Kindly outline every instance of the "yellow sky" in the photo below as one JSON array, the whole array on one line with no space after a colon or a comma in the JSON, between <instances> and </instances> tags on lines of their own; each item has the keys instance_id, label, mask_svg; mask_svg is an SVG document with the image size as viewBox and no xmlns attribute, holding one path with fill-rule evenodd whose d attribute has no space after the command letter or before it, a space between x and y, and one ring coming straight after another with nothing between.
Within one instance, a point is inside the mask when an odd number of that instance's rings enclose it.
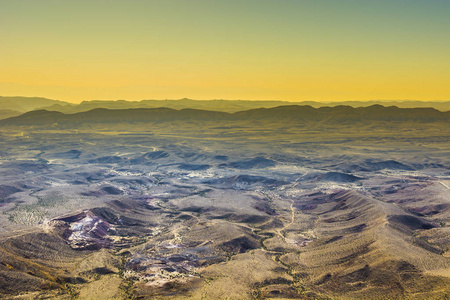
<instances>
[{"instance_id":1,"label":"yellow sky","mask_svg":"<svg viewBox=\"0 0 450 300\"><path fill-rule=\"evenodd\" d=\"M450 100L450 22L448 17L450 1L397 0L361 1L352 0L326 1L276 0L210 1L203 0L129 1L0 0L0 96L39 96L75 102L94 99L176 99L180 98L207 99L286 100L290 101L317 100L327 101L389 99Z\"/></svg>"}]
</instances>

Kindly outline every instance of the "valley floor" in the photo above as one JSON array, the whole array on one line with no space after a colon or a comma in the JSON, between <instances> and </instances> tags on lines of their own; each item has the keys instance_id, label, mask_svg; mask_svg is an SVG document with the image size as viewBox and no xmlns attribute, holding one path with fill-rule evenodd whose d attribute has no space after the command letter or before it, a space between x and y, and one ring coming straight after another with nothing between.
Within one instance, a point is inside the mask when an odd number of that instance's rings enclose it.
<instances>
[{"instance_id":1,"label":"valley floor","mask_svg":"<svg viewBox=\"0 0 450 300\"><path fill-rule=\"evenodd\" d=\"M338 128L324 124L306 124L294 127L277 124L208 124L167 122L163 124L137 124L110 128L98 127L61 130L54 128L8 128L0 131L0 298L9 299L381 299L447 299L450 294L450 130L438 124L400 124L342 125Z\"/></svg>"}]
</instances>

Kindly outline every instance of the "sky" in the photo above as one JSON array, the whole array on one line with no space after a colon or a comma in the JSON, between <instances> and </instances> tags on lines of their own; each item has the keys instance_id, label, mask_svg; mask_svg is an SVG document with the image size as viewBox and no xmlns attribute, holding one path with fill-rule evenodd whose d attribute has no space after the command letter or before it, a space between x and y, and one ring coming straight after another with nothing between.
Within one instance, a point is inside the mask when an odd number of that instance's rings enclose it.
<instances>
[{"instance_id":1,"label":"sky","mask_svg":"<svg viewBox=\"0 0 450 300\"><path fill-rule=\"evenodd\" d=\"M450 0L125 0L0 0L0 96L39 96L77 103L84 100L119 99L133 100L150 99L234 99L302 101L385 100L450 100Z\"/></svg>"}]
</instances>

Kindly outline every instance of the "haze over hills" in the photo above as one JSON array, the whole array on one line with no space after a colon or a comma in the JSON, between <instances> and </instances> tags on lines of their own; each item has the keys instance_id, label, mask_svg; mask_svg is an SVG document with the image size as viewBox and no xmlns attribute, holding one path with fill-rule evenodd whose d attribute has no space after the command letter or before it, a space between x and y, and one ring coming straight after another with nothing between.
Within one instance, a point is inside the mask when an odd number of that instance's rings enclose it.
<instances>
[{"instance_id":1,"label":"haze over hills","mask_svg":"<svg viewBox=\"0 0 450 300\"><path fill-rule=\"evenodd\" d=\"M0 109L0 120L3 119L20 115L21 114L22 114L21 112L14 110L4 109Z\"/></svg>"},{"instance_id":2,"label":"haze over hills","mask_svg":"<svg viewBox=\"0 0 450 300\"><path fill-rule=\"evenodd\" d=\"M408 121L421 122L450 122L450 112L442 112L432 108L409 108L387 107L376 105L367 107L353 108L349 106L343 106L314 108L310 106L303 106L291 105L271 108L261 108L233 113L192 109L186 109L176 110L168 108L148 108L126 109L112 109L99 108L84 112L69 114L54 111L40 110L31 111L19 116L9 118L0 121L0 125L59 125L65 127L75 126L79 124L98 123L117 123L124 122L128 123L147 122L178 121L227 121L232 122L247 121L272 122L276 121L283 122L321 122L342 123L383 121L388 122L404 122Z\"/></svg>"},{"instance_id":3,"label":"haze over hills","mask_svg":"<svg viewBox=\"0 0 450 300\"><path fill-rule=\"evenodd\" d=\"M150 108L165 107L175 109L189 108L229 112L234 112L257 108L268 108L286 105L308 105L315 107L346 105L354 107L359 107L370 106L376 104L380 104L386 106L390 106L394 105L400 107L408 108L417 107L432 107L442 111L446 111L450 110L450 101L431 101L427 102L419 101L359 101L327 102L305 101L298 102L280 101L234 100L194 100L185 98L177 100L153 100L131 101L120 100L112 101L84 101L77 105L65 105L57 104L47 107L41 107L42 109L53 110L68 113L73 113L85 111L97 108L122 109L131 108Z\"/></svg>"},{"instance_id":4,"label":"haze over hills","mask_svg":"<svg viewBox=\"0 0 450 300\"><path fill-rule=\"evenodd\" d=\"M70 103L63 101L55 100L39 97L6 97L0 96L0 109L5 110L11 110L20 112L24 112L36 109L53 105L67 105Z\"/></svg>"},{"instance_id":5,"label":"haze over hills","mask_svg":"<svg viewBox=\"0 0 450 300\"><path fill-rule=\"evenodd\" d=\"M286 101L226 100L194 100L185 98L177 100L146 100L136 101L114 100L101 100L84 101L78 104L74 104L68 102L43 98L17 97L0 97L0 118L5 118L29 111L39 109L43 109L51 111L57 111L70 114L87 111L97 108L119 109L140 108L156 108L163 107L175 109L182 109L186 108L217 111L228 112L235 112L258 108L270 108L279 106L294 105L308 105L317 108L327 106L340 106L365 107L377 104L385 106L396 106L402 108L427 107L431 107L441 111L450 111L450 101L414 101L410 100L398 101L390 101L386 100L374 101L317 102L313 101L290 102Z\"/></svg>"}]
</instances>

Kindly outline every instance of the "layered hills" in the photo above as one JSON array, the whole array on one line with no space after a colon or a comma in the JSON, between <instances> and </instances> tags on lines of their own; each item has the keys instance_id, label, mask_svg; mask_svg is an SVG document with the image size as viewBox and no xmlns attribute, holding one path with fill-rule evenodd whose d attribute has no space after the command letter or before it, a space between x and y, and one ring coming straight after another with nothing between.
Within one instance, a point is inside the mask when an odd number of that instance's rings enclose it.
<instances>
[{"instance_id":1,"label":"layered hills","mask_svg":"<svg viewBox=\"0 0 450 300\"><path fill-rule=\"evenodd\" d=\"M44 125L57 124L66 126L87 123L153 122L189 120L194 121L277 121L286 122L290 121L297 122L329 122L334 123L378 121L401 122L405 121L426 122L450 121L450 112L442 112L432 108L399 108L394 106L388 107L377 105L366 107L355 108L348 106L314 108L310 106L303 106L292 105L270 108L262 108L232 113L191 109L176 110L168 108L111 109L99 108L84 112L69 114L54 111L40 110L28 112L19 116L8 118L0 121L0 125Z\"/></svg>"},{"instance_id":2,"label":"layered hills","mask_svg":"<svg viewBox=\"0 0 450 300\"><path fill-rule=\"evenodd\" d=\"M302 102L274 101L224 100L196 100L184 98L177 100L153 100L131 101L120 100L116 101L84 101L77 105L56 103L52 105L39 107L43 109L58 111L66 113L74 113L86 111L98 108L118 109L139 108L152 108L165 107L179 110L187 108L218 111L231 112L235 112L258 108L270 108L279 106L294 105L309 105L316 108L327 106L335 106L340 105L356 107L364 107L373 105L396 106L404 108L421 107L431 107L442 111L446 111L450 110L450 101L381 101L354 101L332 102L300 101Z\"/></svg>"},{"instance_id":3,"label":"layered hills","mask_svg":"<svg viewBox=\"0 0 450 300\"><path fill-rule=\"evenodd\" d=\"M43 109L51 111L57 111L69 114L88 111L96 108L119 109L146 108L157 108L164 107L179 110L187 108L194 109L226 112L230 113L247 110L261 108L271 108L281 106L296 105L303 106L308 105L316 108L328 106L340 106L365 107L374 105L395 106L402 108L425 107L430 107L442 111L446 111L450 110L450 101L425 101L403 100L343 101L337 102L297 101L299 102L256 100L195 100L186 98L175 100L145 100L137 101L115 100L99 100L83 101L78 104L38 97L0 97L0 109L16 112L16 115L29 111ZM5 118L13 115L2 114L0 111L0 118Z\"/></svg>"}]
</instances>

